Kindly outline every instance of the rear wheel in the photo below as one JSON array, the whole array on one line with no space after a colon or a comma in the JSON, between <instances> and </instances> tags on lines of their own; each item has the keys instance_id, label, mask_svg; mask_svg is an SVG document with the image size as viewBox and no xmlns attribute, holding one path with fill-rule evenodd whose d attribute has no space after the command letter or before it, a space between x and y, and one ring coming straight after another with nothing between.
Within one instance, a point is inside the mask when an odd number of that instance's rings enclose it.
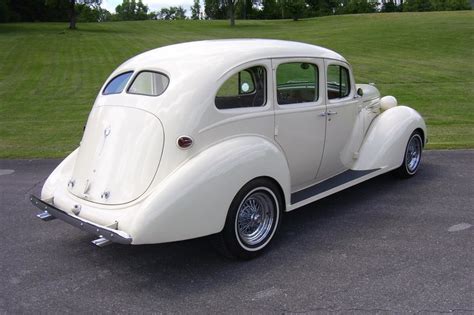
<instances>
[{"instance_id":1,"label":"rear wheel","mask_svg":"<svg viewBox=\"0 0 474 315\"><path fill-rule=\"evenodd\" d=\"M272 181L265 179L256 179L245 185L237 194L233 200L229 209L224 229L219 237L220 239L220 249L227 257L242 259L250 259L260 254L269 244L278 229L281 219L281 213L283 206L282 198L279 189Z\"/></svg>"},{"instance_id":2,"label":"rear wheel","mask_svg":"<svg viewBox=\"0 0 474 315\"><path fill-rule=\"evenodd\" d=\"M397 169L397 174L403 178L407 178L411 177L416 174L417 171L421 162L423 143L422 137L419 131L414 131L411 135L409 139L407 144L403 161L402 165Z\"/></svg>"}]
</instances>

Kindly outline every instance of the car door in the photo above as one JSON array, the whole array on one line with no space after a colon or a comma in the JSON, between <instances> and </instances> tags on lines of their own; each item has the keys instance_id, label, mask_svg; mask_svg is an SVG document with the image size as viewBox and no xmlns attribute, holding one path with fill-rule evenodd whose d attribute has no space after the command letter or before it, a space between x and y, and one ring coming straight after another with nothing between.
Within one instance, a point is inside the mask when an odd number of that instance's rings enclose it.
<instances>
[{"instance_id":1,"label":"car door","mask_svg":"<svg viewBox=\"0 0 474 315\"><path fill-rule=\"evenodd\" d=\"M321 161L324 147L326 123L325 114L326 108L323 82L324 70L324 63L323 59L305 58L292 58L288 59L272 59L272 67L274 75L275 123L275 140L282 148L286 156L290 171L292 190L297 190L314 181Z\"/></svg>"},{"instance_id":2,"label":"car door","mask_svg":"<svg viewBox=\"0 0 474 315\"><path fill-rule=\"evenodd\" d=\"M324 153L320 167L317 176L316 180L323 180L346 170L352 166L358 146L356 142L360 141L361 128L356 127L356 121L358 116L360 100L355 90L354 80L352 76L350 68L346 63L334 60L325 59L325 73L326 83L324 95L326 98L326 137Z\"/></svg>"}]
</instances>

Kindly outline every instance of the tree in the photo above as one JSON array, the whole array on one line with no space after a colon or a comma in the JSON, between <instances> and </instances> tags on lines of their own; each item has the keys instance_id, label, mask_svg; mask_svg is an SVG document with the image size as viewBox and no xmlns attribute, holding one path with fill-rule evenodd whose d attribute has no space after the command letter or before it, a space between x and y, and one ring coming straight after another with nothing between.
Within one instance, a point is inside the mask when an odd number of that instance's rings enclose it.
<instances>
[{"instance_id":1,"label":"tree","mask_svg":"<svg viewBox=\"0 0 474 315\"><path fill-rule=\"evenodd\" d=\"M102 0L46 0L46 4L49 6L54 6L52 7L60 8L64 6L67 6L67 11L69 22L69 29L76 29L77 17L77 6L81 4L83 5L90 6L95 5L100 6Z\"/></svg>"},{"instance_id":2,"label":"tree","mask_svg":"<svg viewBox=\"0 0 474 315\"><path fill-rule=\"evenodd\" d=\"M230 26L235 26L235 14L236 4L237 4L239 0L220 0L222 6L227 9L228 15L230 22Z\"/></svg>"},{"instance_id":3,"label":"tree","mask_svg":"<svg viewBox=\"0 0 474 315\"><path fill-rule=\"evenodd\" d=\"M9 18L9 8L6 0L0 0L0 22L8 22Z\"/></svg>"},{"instance_id":4,"label":"tree","mask_svg":"<svg viewBox=\"0 0 474 315\"><path fill-rule=\"evenodd\" d=\"M235 16L242 19L254 18L254 8L253 10L254 1L252 0L242 0L237 4L236 9Z\"/></svg>"},{"instance_id":5,"label":"tree","mask_svg":"<svg viewBox=\"0 0 474 315\"><path fill-rule=\"evenodd\" d=\"M470 8L470 4L468 0L431 0L431 9L435 11L456 10L469 10Z\"/></svg>"},{"instance_id":6,"label":"tree","mask_svg":"<svg viewBox=\"0 0 474 315\"><path fill-rule=\"evenodd\" d=\"M105 9L104 9L99 6L90 6L83 4L77 4L76 7L77 17L77 21L80 22L99 22L110 21L111 19L111 13Z\"/></svg>"},{"instance_id":7,"label":"tree","mask_svg":"<svg viewBox=\"0 0 474 315\"><path fill-rule=\"evenodd\" d=\"M277 0L263 0L261 4L261 18L266 19L276 19L280 18L280 9L276 1Z\"/></svg>"},{"instance_id":8,"label":"tree","mask_svg":"<svg viewBox=\"0 0 474 315\"><path fill-rule=\"evenodd\" d=\"M447 0L445 10L472 10L471 5L473 3L468 0Z\"/></svg>"},{"instance_id":9,"label":"tree","mask_svg":"<svg viewBox=\"0 0 474 315\"><path fill-rule=\"evenodd\" d=\"M95 5L100 6L101 2L101 0L67 0L65 1L69 1L68 18L69 16L69 29L76 29L77 15L76 9L77 5L77 4L81 4L89 6L92 5L97 4Z\"/></svg>"},{"instance_id":10,"label":"tree","mask_svg":"<svg viewBox=\"0 0 474 315\"><path fill-rule=\"evenodd\" d=\"M225 9L222 5L221 0L204 0L204 12L206 16L206 18L211 19L224 19L226 15L226 13Z\"/></svg>"},{"instance_id":11,"label":"tree","mask_svg":"<svg viewBox=\"0 0 474 315\"><path fill-rule=\"evenodd\" d=\"M191 8L191 19L195 20L199 20L200 19L200 15L201 9L200 0L194 0L193 6Z\"/></svg>"},{"instance_id":12,"label":"tree","mask_svg":"<svg viewBox=\"0 0 474 315\"><path fill-rule=\"evenodd\" d=\"M160 19L167 20L182 20L186 19L186 11L182 6L176 7L171 6L173 7L166 8L162 8L158 14L158 18Z\"/></svg>"},{"instance_id":13,"label":"tree","mask_svg":"<svg viewBox=\"0 0 474 315\"><path fill-rule=\"evenodd\" d=\"M239 0L205 0L204 3L205 6L204 9L206 16L211 19L221 19L225 17L226 13L230 21L230 25L233 26L235 25L235 18L236 6Z\"/></svg>"},{"instance_id":14,"label":"tree","mask_svg":"<svg viewBox=\"0 0 474 315\"><path fill-rule=\"evenodd\" d=\"M304 0L285 0L283 4L283 9L291 16L294 21L296 21L304 15L306 8L307 10L306 4Z\"/></svg>"},{"instance_id":15,"label":"tree","mask_svg":"<svg viewBox=\"0 0 474 315\"><path fill-rule=\"evenodd\" d=\"M377 8L377 2L370 1L364 0L349 0L342 8L340 12L340 13L345 14L351 14L368 13L372 13L376 12Z\"/></svg>"},{"instance_id":16,"label":"tree","mask_svg":"<svg viewBox=\"0 0 474 315\"><path fill-rule=\"evenodd\" d=\"M432 6L430 0L406 0L403 6L403 11L430 11L432 10Z\"/></svg>"},{"instance_id":17,"label":"tree","mask_svg":"<svg viewBox=\"0 0 474 315\"><path fill-rule=\"evenodd\" d=\"M138 2L135 0L123 0L122 4L117 6L115 10L118 20L144 20L148 19L148 6L143 4L142 0L138 0Z\"/></svg>"},{"instance_id":18,"label":"tree","mask_svg":"<svg viewBox=\"0 0 474 315\"><path fill-rule=\"evenodd\" d=\"M393 1L394 0L390 0L390 1L383 3L382 7L381 12L396 12L400 11L399 6L396 5Z\"/></svg>"}]
</instances>

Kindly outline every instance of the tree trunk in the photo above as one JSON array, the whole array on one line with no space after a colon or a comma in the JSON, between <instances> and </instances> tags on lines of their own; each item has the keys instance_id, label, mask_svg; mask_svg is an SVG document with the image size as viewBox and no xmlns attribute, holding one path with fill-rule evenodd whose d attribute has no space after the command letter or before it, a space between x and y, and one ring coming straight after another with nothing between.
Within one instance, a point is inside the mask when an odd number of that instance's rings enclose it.
<instances>
[{"instance_id":1,"label":"tree trunk","mask_svg":"<svg viewBox=\"0 0 474 315\"><path fill-rule=\"evenodd\" d=\"M233 1L230 1L229 6L229 11L230 25L231 27L235 26L235 14L234 5Z\"/></svg>"},{"instance_id":2,"label":"tree trunk","mask_svg":"<svg viewBox=\"0 0 474 315\"><path fill-rule=\"evenodd\" d=\"M73 29L72 30L76 29L76 17L75 4L76 0L69 0L69 23L69 29Z\"/></svg>"}]
</instances>

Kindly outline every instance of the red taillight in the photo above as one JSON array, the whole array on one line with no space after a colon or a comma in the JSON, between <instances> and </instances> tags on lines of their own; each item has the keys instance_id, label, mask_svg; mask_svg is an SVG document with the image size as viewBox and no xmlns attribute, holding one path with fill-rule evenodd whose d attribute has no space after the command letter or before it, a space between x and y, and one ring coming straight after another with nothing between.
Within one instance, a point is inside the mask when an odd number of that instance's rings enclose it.
<instances>
[{"instance_id":1,"label":"red taillight","mask_svg":"<svg viewBox=\"0 0 474 315\"><path fill-rule=\"evenodd\" d=\"M186 149L192 146L193 142L192 138L191 138L187 136L182 136L178 138L177 141L178 146L183 149Z\"/></svg>"}]
</instances>

